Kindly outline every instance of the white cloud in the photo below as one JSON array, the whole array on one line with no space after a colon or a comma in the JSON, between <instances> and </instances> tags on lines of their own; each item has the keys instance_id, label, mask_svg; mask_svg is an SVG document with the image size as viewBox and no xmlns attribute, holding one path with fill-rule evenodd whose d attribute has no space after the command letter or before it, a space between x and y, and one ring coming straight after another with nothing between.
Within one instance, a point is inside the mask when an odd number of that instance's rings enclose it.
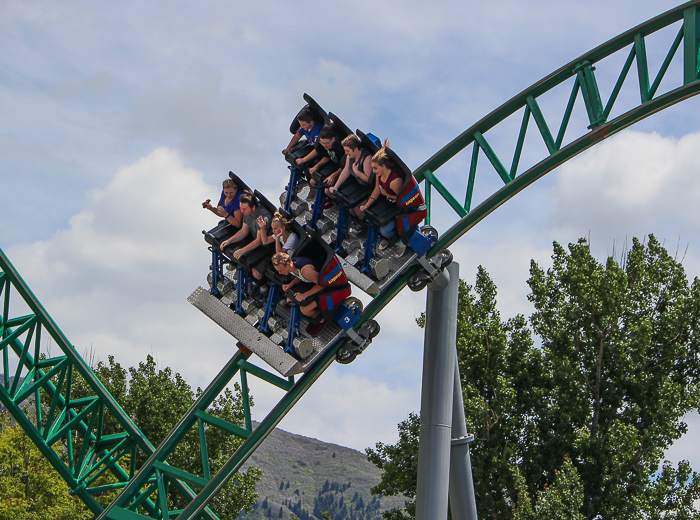
<instances>
[{"instance_id":1,"label":"white cloud","mask_svg":"<svg viewBox=\"0 0 700 520\"><path fill-rule=\"evenodd\" d=\"M366 447L373 447L377 441L393 443L398 439L396 425L407 418L409 411L418 411L420 400L420 385L404 385L393 388L388 384L356 374L349 373L341 366L333 364L281 423L280 427L288 431L300 432L304 435L364 451Z\"/></svg>"},{"instance_id":2,"label":"white cloud","mask_svg":"<svg viewBox=\"0 0 700 520\"><path fill-rule=\"evenodd\" d=\"M416 166L455 135L519 91L576 56L676 4L670 0L605 2L535 2L526 9L519 2L468 4L441 1L430 3L405 2L314 5L315 21L308 22L308 10L293 4L216 4L206 8L159 3L121 3L105 18L103 6L73 2L1 2L0 41L3 47L0 128L2 203L1 245L80 352L93 346L102 360L111 352L126 366L153 352L161 364L182 372L190 384L205 386L233 353L233 340L184 300L204 279L209 259L199 231L215 223L197 204L218 194L220 177L232 168L274 199L288 171L279 153L289 139L287 127L307 91L351 126L390 137L408 164ZM527 311L524 299L529 258L547 263L553 237L565 243L589 234L603 253L613 242L652 231L668 242L697 243L697 186L693 151L698 149L697 136L677 141L656 135L621 135L536 184L556 187L552 190L532 187L499 210L452 247L465 279L472 282L476 265L483 264L497 283L502 316ZM403 292L378 318L383 331L372 346L350 366L331 368L282 424L290 430L362 448L395 435L395 425L418 406L423 333L412 322L424 307L425 295ZM680 110L654 118L664 136L697 131L696 110ZM256 385L253 389L261 408L276 401ZM685 265L700 265L693 245Z\"/></svg>"},{"instance_id":3,"label":"white cloud","mask_svg":"<svg viewBox=\"0 0 700 520\"><path fill-rule=\"evenodd\" d=\"M599 145L577 160L563 166L557 177L557 185L550 193L556 207L551 219L551 226L556 231L569 231L584 221L589 221L594 229L607 230L608 235L637 232L641 229L650 229L655 223L665 220L675 220L685 227L693 227L700 215L696 202L700 189L700 168L697 164L696 152L700 143L700 133L689 134L679 139L632 131L627 131Z\"/></svg>"},{"instance_id":4,"label":"white cloud","mask_svg":"<svg viewBox=\"0 0 700 520\"><path fill-rule=\"evenodd\" d=\"M695 471L699 471L700 461L700 447L696 440L696 432L700 431L700 413L694 411L687 414L682 420L688 425L688 433L676 442L666 451L665 455L666 459L670 461L676 466L682 460L687 460L691 462L691 466Z\"/></svg>"},{"instance_id":5,"label":"white cloud","mask_svg":"<svg viewBox=\"0 0 700 520\"><path fill-rule=\"evenodd\" d=\"M700 133L689 134L681 138L663 137L658 134L627 131L590 150L579 158L566 164L556 174L556 183L548 195L551 210L539 233L566 243L582 236L589 236L596 255L602 257L613 254L619 258L624 249L630 246L632 237L642 238L652 232L674 254L678 253L690 277L700 274L700 231L696 225L700 216L697 203L700 193L700 168L697 164L696 151L700 143Z\"/></svg>"},{"instance_id":6,"label":"white cloud","mask_svg":"<svg viewBox=\"0 0 700 520\"><path fill-rule=\"evenodd\" d=\"M201 208L201 200L218 196L219 188L204 184L201 173L185 167L175 151L162 148L119 170L108 185L91 193L88 205L71 218L69 227L56 232L50 239L9 248L8 254L49 312L80 352L92 349L102 361L111 353L124 365L131 366L144 359L147 353L154 353L163 364L179 369L193 385L202 384L212 377L232 352L228 350L233 340L201 317L185 300L190 292L205 281L210 257L200 231L217 223L215 217ZM213 345L207 356L192 355L207 344Z\"/></svg>"}]
</instances>

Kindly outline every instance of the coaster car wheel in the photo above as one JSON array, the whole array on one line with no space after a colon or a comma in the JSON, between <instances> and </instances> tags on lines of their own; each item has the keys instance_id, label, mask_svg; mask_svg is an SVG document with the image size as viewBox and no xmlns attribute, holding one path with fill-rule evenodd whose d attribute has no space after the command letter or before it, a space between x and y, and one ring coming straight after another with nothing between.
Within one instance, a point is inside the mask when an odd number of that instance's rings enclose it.
<instances>
[{"instance_id":1,"label":"coaster car wheel","mask_svg":"<svg viewBox=\"0 0 700 520\"><path fill-rule=\"evenodd\" d=\"M413 275L408 279L407 284L409 288L414 292L418 292L422 290L427 285L429 281L429 277L425 274L420 272Z\"/></svg>"},{"instance_id":2,"label":"coaster car wheel","mask_svg":"<svg viewBox=\"0 0 700 520\"><path fill-rule=\"evenodd\" d=\"M437 229L432 226L428 225L427 225L420 227L420 232L424 235L431 237L433 237L437 240L439 237Z\"/></svg>"},{"instance_id":3,"label":"coaster car wheel","mask_svg":"<svg viewBox=\"0 0 700 520\"><path fill-rule=\"evenodd\" d=\"M345 301L346 306L351 310L354 311L358 310L361 314L363 310L363 304L358 298L354 297L348 297Z\"/></svg>"},{"instance_id":4,"label":"coaster car wheel","mask_svg":"<svg viewBox=\"0 0 700 520\"><path fill-rule=\"evenodd\" d=\"M380 332L380 327L376 320L368 320L362 324L359 331L360 335L367 337L371 339L375 338Z\"/></svg>"},{"instance_id":5,"label":"coaster car wheel","mask_svg":"<svg viewBox=\"0 0 700 520\"><path fill-rule=\"evenodd\" d=\"M435 257L436 263L439 269L443 269L450 265L453 260L453 255L450 250L444 249L439 252Z\"/></svg>"},{"instance_id":6,"label":"coaster car wheel","mask_svg":"<svg viewBox=\"0 0 700 520\"><path fill-rule=\"evenodd\" d=\"M343 364L348 364L352 362L357 356L357 350L350 350L347 346L343 345L336 353L335 358L338 363Z\"/></svg>"}]
</instances>

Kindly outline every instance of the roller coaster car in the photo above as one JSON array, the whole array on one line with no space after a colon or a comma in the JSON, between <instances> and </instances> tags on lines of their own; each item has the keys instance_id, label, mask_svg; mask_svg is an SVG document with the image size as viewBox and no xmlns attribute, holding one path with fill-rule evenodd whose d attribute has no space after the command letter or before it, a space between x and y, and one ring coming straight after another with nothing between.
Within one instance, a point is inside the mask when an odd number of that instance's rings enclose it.
<instances>
[{"instance_id":1,"label":"roller coaster car","mask_svg":"<svg viewBox=\"0 0 700 520\"><path fill-rule=\"evenodd\" d=\"M395 203L383 198L365 211L365 216L371 223L365 243L365 255L363 259L362 273L367 274L371 273L371 264L374 253L374 246L379 236L379 227L386 225L395 220L397 234L402 243L408 246L416 255L409 263L416 261L421 265L422 269L412 275L408 282L409 287L415 291L419 291L438 276L452 260L452 254L447 250L443 250L429 260L425 256L437 241L438 236L436 230L430 226L419 227L420 223L427 217L427 210L425 201L417 183L411 172L402 160L390 149L386 149L387 153L404 177L404 181L399 191Z\"/></svg>"},{"instance_id":2,"label":"roller coaster car","mask_svg":"<svg viewBox=\"0 0 700 520\"><path fill-rule=\"evenodd\" d=\"M374 185L374 174L372 173L367 183L361 183L354 175L350 175L331 197L339 205L339 212L336 227L337 230L335 244L335 251L339 254L344 254L348 253L343 246L343 242L347 233L347 229L350 219L349 209L357 206L371 195ZM361 141L361 147L373 155L378 151L379 147L371 138L359 130L355 132Z\"/></svg>"},{"instance_id":3,"label":"roller coaster car","mask_svg":"<svg viewBox=\"0 0 700 520\"><path fill-rule=\"evenodd\" d=\"M370 344L379 331L379 326L375 320L368 320L356 331L352 329L361 316L362 308L361 302L355 298L350 298L351 288L338 257L320 235L311 228L307 228L308 237L295 253L295 257L305 257L314 259L319 275L318 283L324 288L311 298L317 302L319 310L327 323L323 334L332 334L334 339L325 342L327 347L320 351L319 355L340 337L333 333L339 326L348 339L335 356L340 363L349 363ZM294 342L300 335L299 328L302 317L297 304L293 302L288 327L288 336L285 351L305 360L314 349L304 352L299 348L305 343ZM286 296L294 302L294 294L290 291ZM273 278L276 284L282 285L283 280ZM276 271L273 277L280 277ZM306 344L308 350L311 346Z\"/></svg>"},{"instance_id":4,"label":"roller coaster car","mask_svg":"<svg viewBox=\"0 0 700 520\"><path fill-rule=\"evenodd\" d=\"M244 302L252 295L249 292L249 279L251 275L251 270L267 256L271 256L274 252L274 244L262 245L244 254L237 259L235 258L234 254L236 250L250 243L256 238L249 234L244 240L225 247L223 253L227 258L224 262L229 263L236 266L236 297L235 302L231 304L237 314L244 314L246 310ZM255 190L254 195L259 205L266 209L272 217L276 211L276 207L266 198L259 191Z\"/></svg>"},{"instance_id":5,"label":"roller coaster car","mask_svg":"<svg viewBox=\"0 0 700 520\"><path fill-rule=\"evenodd\" d=\"M335 139L341 141L353 132L345 125L341 119L331 112L329 115L331 121L330 126L334 133ZM339 166L337 163L330 161L317 170L312 174L312 178L319 184L323 183L328 176L338 170Z\"/></svg>"},{"instance_id":6,"label":"roller coaster car","mask_svg":"<svg viewBox=\"0 0 700 520\"><path fill-rule=\"evenodd\" d=\"M212 254L212 261L208 278L211 288L211 294L219 298L225 293L229 292L233 289L235 284L232 279L224 276L223 266L231 263L221 249L221 244L226 240L233 236L239 229L231 224L226 220L222 220L217 226L208 231L204 230L202 232ZM248 185L232 172L229 172L229 176L234 182L240 192L245 191L250 191ZM238 248L244 246L252 240L249 236L245 239L231 246L227 247L228 256L232 257L233 252Z\"/></svg>"},{"instance_id":7,"label":"roller coaster car","mask_svg":"<svg viewBox=\"0 0 700 520\"><path fill-rule=\"evenodd\" d=\"M318 284L324 287L311 298L317 300L319 309L326 320L333 320L336 307L344 301L351 293L351 288L340 261L328 244L312 229L308 228L303 232L303 238L294 253L294 257L304 257L312 259L314 267L319 274ZM284 279L272 266L265 274L276 286L280 287L290 281ZM294 302L294 292L290 291L286 296ZM298 327L298 320L293 325Z\"/></svg>"},{"instance_id":8,"label":"roller coaster car","mask_svg":"<svg viewBox=\"0 0 700 520\"><path fill-rule=\"evenodd\" d=\"M352 175L333 196L336 205L322 212L314 228L322 237L325 242L332 245L336 253L340 256L343 268L351 282L366 293L375 296L414 261L417 257L413 249L407 249L404 244L411 241L412 234L405 237L405 241L380 252L371 251L367 255L367 248L362 245L368 242L368 233L375 233L368 244L376 244L377 226L370 226L370 230L347 230L350 221L349 208L356 206L368 197L374 186L371 178L367 186L358 183ZM314 212L309 209L307 186L290 191L289 186L295 186L295 174L298 170L293 168L289 185L280 200L290 212L296 216L297 222L314 224ZM361 140L361 146L372 154L376 153L381 143L375 136L357 130L356 134ZM425 236L419 233L413 240L412 244L417 245L421 239L428 240ZM428 251L434 243L434 239L427 248L423 246L422 251ZM314 209L320 208L320 204L315 204ZM414 226L414 234L419 230Z\"/></svg>"},{"instance_id":9,"label":"roller coaster car","mask_svg":"<svg viewBox=\"0 0 700 520\"><path fill-rule=\"evenodd\" d=\"M326 200L324 185L325 180L332 174L336 172L340 167L338 163L330 161L314 171L310 178L317 183L317 188L308 223L313 229L322 233L323 229L319 229L318 222L323 214L323 207ZM337 117L332 112L330 115L332 121L330 125L334 132L335 139L341 141L353 132ZM305 176L309 179L309 174L308 169L305 169ZM327 221L323 224L332 227L331 221Z\"/></svg>"},{"instance_id":10,"label":"roller coaster car","mask_svg":"<svg viewBox=\"0 0 700 520\"><path fill-rule=\"evenodd\" d=\"M285 377L304 372L332 346L345 336L346 340L336 353L336 359L342 363L348 363L367 347L379 331L379 326L375 320L366 320L357 330L353 328L361 317L362 305L359 300L350 297L350 286L338 259L328 245L311 229L308 236L302 234L303 240L295 256L304 255L318 259L320 284L325 288L316 296L321 311L326 317L327 323L322 332L315 337L307 337L299 331L307 320L301 314L297 304L290 304L278 297L274 303L277 332L272 327L264 332L248 319L232 312L224 299L218 299L201 287L194 291L188 300L238 340L241 346L257 355ZM269 295L284 283L276 271L269 274L273 286Z\"/></svg>"},{"instance_id":11,"label":"roller coaster car","mask_svg":"<svg viewBox=\"0 0 700 520\"><path fill-rule=\"evenodd\" d=\"M274 253L274 243L267 246L262 245L244 254L238 259L238 263L245 269L249 270L253 267L262 259L266 256L272 256ZM255 189L254 194L258 204L268 211L272 219L278 208L273 204L261 193ZM272 222L268 222L268 230L271 223ZM271 253L269 246L272 246Z\"/></svg>"},{"instance_id":12,"label":"roller coaster car","mask_svg":"<svg viewBox=\"0 0 700 520\"><path fill-rule=\"evenodd\" d=\"M393 150L387 147L386 152L394 163L404 179L394 203L381 196L371 207L365 210L364 214L370 225L364 246L365 252L361 272L367 275L371 273L371 262L375 253L374 249L379 237L379 228L395 221L397 234L403 244L410 245L412 238L414 245L418 245L424 236L426 241L424 249L428 251L433 244L428 244L429 237L419 232L417 228L427 215L427 207L418 185L410 170L396 154ZM400 250L402 255L405 248Z\"/></svg>"},{"instance_id":13,"label":"roller coaster car","mask_svg":"<svg viewBox=\"0 0 700 520\"><path fill-rule=\"evenodd\" d=\"M290 181L286 188L286 199L283 203L283 206L286 211L290 211L292 202L296 194L297 188L300 181L304 180L305 168L312 166L315 162L307 164L302 168L297 165L296 160L305 157L314 149L314 145L304 138L295 144L288 152L285 156L286 161L290 164ZM330 124L330 119L328 113L322 109L318 103L312 98L308 94L304 94L304 99L307 103L302 109L308 108L314 113L317 121L323 125ZM296 114L290 127L290 133L295 134L300 127L297 118L299 114Z\"/></svg>"}]
</instances>

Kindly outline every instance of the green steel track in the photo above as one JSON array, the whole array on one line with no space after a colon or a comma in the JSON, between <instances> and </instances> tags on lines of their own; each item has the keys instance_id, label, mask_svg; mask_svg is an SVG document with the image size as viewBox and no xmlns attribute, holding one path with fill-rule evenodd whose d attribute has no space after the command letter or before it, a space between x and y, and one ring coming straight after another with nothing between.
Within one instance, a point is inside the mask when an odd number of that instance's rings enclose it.
<instances>
[{"instance_id":1,"label":"green steel track","mask_svg":"<svg viewBox=\"0 0 700 520\"><path fill-rule=\"evenodd\" d=\"M331 346L322 358L301 377L284 379L254 364L248 355L238 351L156 450L125 414L66 339L0 251L0 294L3 304L0 328L3 376L0 386L0 402L8 409L71 488L100 520L216 518L207 505L331 363L344 339ZM566 161L617 132L657 112L700 93L700 0L694 0L667 12L620 35L555 71L493 111L444 147L413 173L423 187L429 206L436 193L457 215L456 221L440 238L428 257L449 246L504 202ZM253 431L249 406L245 409L244 427L222 421L206 411L235 376L239 376L245 403L250 392L251 377L283 390L286 394ZM199 434L203 473L196 476L168 464L168 457L186 434L196 427ZM216 428L242 439L242 444L218 472L211 474L206 441L207 429ZM437 170L465 151L469 156L463 205L436 175ZM491 131L507 124L510 117L522 117L508 168L489 141ZM648 35L667 28L676 35L659 70L650 75L646 48ZM374 317L403 289L418 267L411 267L366 307L359 324ZM562 116L553 122L544 116L545 94L563 88L570 92ZM475 184L484 176L495 175L503 185L483 200L475 200ZM546 151L528 168L521 168L521 157L532 139L542 140ZM70 396L71 379L80 376L94 393L90 398L75 399ZM618 98L628 84L639 95L633 107L622 112ZM107 489L122 489L118 497L103 510L93 495ZM597 79L603 73L618 78L606 99L601 95ZM58 357L41 357L41 341L49 336L61 353ZM105 435L102 427L108 415L122 428L119 434ZM626 58L620 70L610 70L607 58L620 52ZM11 293L29 313L15 315L10 312ZM585 107L585 125L573 114L577 102ZM150 458L140 467L133 465L137 452ZM178 509L167 499L171 491L178 493ZM99 476L110 473L112 483L100 485ZM60 440L68 455L61 455L53 448ZM668 70L682 70L673 76Z\"/></svg>"}]
</instances>

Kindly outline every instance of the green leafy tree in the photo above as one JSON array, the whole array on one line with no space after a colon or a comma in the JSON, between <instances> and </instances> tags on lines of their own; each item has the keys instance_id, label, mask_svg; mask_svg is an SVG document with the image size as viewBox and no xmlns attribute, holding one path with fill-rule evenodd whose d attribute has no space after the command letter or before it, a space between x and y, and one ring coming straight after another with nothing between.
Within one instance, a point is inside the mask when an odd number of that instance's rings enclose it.
<instances>
[{"instance_id":1,"label":"green leafy tree","mask_svg":"<svg viewBox=\"0 0 700 520\"><path fill-rule=\"evenodd\" d=\"M178 372L174 374L170 368L159 369L150 354L145 361L126 370L110 356L107 363L99 362L93 370L102 383L153 445L158 446L191 406L201 393L201 388L195 393ZM255 486L263 473L257 468L249 467L246 471L240 473L226 485L212 501L211 508L223 519L236 518L241 510L251 511L257 497ZM203 468L200 453L198 432L195 427L182 441L168 459L172 465L194 474L203 474ZM207 446L212 474L222 467L229 457L243 441L216 428L210 428L207 432ZM242 426L244 419L244 407L239 385L235 383L234 392L227 389L210 406L208 413L232 423ZM76 397L87 393L84 382L77 378L73 391ZM106 435L116 431L116 424L105 423ZM142 453L138 462L139 466L146 460ZM175 500L177 496L173 491L170 498Z\"/></svg>"},{"instance_id":2,"label":"green leafy tree","mask_svg":"<svg viewBox=\"0 0 700 520\"><path fill-rule=\"evenodd\" d=\"M517 468L515 470L515 480L518 493L518 498L514 513L514 520L559 520L565 518L569 520L583 520L583 516L580 512L583 502L583 488L579 475L568 457L566 457L560 469L555 471L555 483L537 492L536 505L533 509L532 501L527 488L527 484Z\"/></svg>"},{"instance_id":3,"label":"green leafy tree","mask_svg":"<svg viewBox=\"0 0 700 520\"><path fill-rule=\"evenodd\" d=\"M697 511L694 505L700 495L700 480L697 473L692 471L687 461L679 463L678 469L674 469L670 463L665 462L655 481L645 494L645 508L648 513L649 520L686 520L698 517Z\"/></svg>"},{"instance_id":4,"label":"green leafy tree","mask_svg":"<svg viewBox=\"0 0 700 520\"><path fill-rule=\"evenodd\" d=\"M522 315L503 322L496 308L496 287L483 268L479 268L474 288L460 284L457 346L468 428L477 437L471 448L479 516L501 518L528 518L531 512L538 518L558 514L572 518L647 518L664 508L666 518L693 518L693 502L699 498L696 475L683 463L676 470L665 464L656 478L665 449L687 431L681 417L698 406L698 320L700 316L700 288L697 279L689 286L683 269L651 235L645 244L636 239L627 255L619 263L610 257L604 265L595 260L585 239L566 248L554 243L553 266L546 271L533 262L529 283L534 312L529 321L542 346L534 346L527 320ZM398 454L383 444L368 452L371 461L389 467L376 491L415 496L415 463L404 451L418 438L414 435L401 440ZM412 517L409 509L384 515L392 519Z\"/></svg>"},{"instance_id":5,"label":"green leafy tree","mask_svg":"<svg viewBox=\"0 0 700 520\"><path fill-rule=\"evenodd\" d=\"M0 520L43 520L48 518L58 520L78 520L93 517L90 512L78 498L71 496L67 485L18 424L13 424L8 414L0 412ZM54 449L58 454L61 450L61 446L55 445Z\"/></svg>"},{"instance_id":6,"label":"green leafy tree","mask_svg":"<svg viewBox=\"0 0 700 520\"><path fill-rule=\"evenodd\" d=\"M414 413L410 413L408 419L398 424L399 436L398 444L392 445L377 443L376 450L367 449L368 460L384 471L380 483L371 490L373 494L379 494L389 496L402 495L409 499L405 502L406 515L402 510L394 509L382 514L388 520L401 520L405 518L413 518L415 514L415 500L417 488L418 445L417 441L420 429L420 417Z\"/></svg>"},{"instance_id":7,"label":"green leafy tree","mask_svg":"<svg viewBox=\"0 0 700 520\"><path fill-rule=\"evenodd\" d=\"M548 359L557 399L540 417L567 442L552 447L547 455L561 458L567 451L575 462L584 486L584 513L588 519L599 514L605 518L637 518L644 510L644 496L661 461L662 451L687 430L681 419L685 413L697 406L698 354L697 334L700 305L700 288L697 279L689 286L682 266L651 236L645 245L636 238L622 266L609 257L605 266L594 260L585 241L570 245L568 254L558 243L554 245L553 267L546 272L533 263L529 282L532 292L530 299L535 306L532 322L534 330L542 339L542 347Z\"/></svg>"}]
</instances>

